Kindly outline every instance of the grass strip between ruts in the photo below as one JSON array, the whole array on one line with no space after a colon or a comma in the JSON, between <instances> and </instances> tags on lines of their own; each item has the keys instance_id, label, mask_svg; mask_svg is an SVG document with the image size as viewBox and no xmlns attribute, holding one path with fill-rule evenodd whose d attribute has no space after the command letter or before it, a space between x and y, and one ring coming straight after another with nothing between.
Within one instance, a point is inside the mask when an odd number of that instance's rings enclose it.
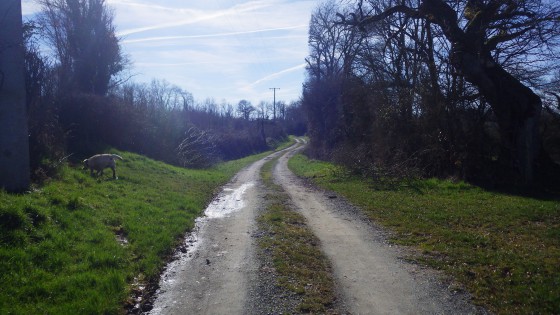
<instances>
[{"instance_id":1,"label":"grass strip between ruts","mask_svg":"<svg viewBox=\"0 0 560 315\"><path fill-rule=\"evenodd\" d=\"M279 285L299 296L301 300L297 311L305 313L334 313L333 306L336 299L334 291L334 285L329 262L321 251L319 240L314 235L306 224L305 218L300 214L292 209L289 201L289 197L280 186L274 183L272 177L272 168L277 159L266 162L261 171L261 176L268 191L265 198L268 202L266 210L257 218L260 229L266 233L259 240L260 247L271 254Z\"/></svg>"}]
</instances>

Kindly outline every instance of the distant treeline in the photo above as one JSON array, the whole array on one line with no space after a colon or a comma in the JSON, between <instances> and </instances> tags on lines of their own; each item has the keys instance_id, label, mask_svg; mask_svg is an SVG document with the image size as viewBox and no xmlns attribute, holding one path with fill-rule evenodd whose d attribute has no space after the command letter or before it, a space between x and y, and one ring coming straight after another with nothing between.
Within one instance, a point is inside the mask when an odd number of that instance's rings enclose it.
<instances>
[{"instance_id":1,"label":"distant treeline","mask_svg":"<svg viewBox=\"0 0 560 315\"><path fill-rule=\"evenodd\" d=\"M124 84L110 92L108 96L98 96L87 94L70 95L57 100L58 122L64 133L66 152L90 155L101 150L105 146L113 146L123 150L135 152L173 164L191 167L206 167L218 161L235 159L269 149L292 133L301 134L305 132L305 122L302 118L300 106L296 103L286 108L285 115L272 119L265 106L264 112L255 110L247 119L240 117L237 107L230 104L217 104L212 99L200 104L195 104L191 95L176 86L170 85L164 81L153 80L151 84Z\"/></svg>"}]
</instances>

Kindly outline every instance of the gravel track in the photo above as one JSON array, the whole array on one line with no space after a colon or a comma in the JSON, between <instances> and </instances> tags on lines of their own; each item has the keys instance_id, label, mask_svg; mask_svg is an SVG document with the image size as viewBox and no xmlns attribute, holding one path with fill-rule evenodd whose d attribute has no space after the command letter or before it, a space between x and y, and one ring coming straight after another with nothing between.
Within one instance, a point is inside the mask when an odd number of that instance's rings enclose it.
<instances>
[{"instance_id":1,"label":"gravel track","mask_svg":"<svg viewBox=\"0 0 560 315\"><path fill-rule=\"evenodd\" d=\"M440 273L406 262L402 258L406 253L397 247L389 245L386 241L386 234L382 229L371 223L356 209L339 197L315 188L293 174L287 167L287 159L303 147L300 143L256 162L238 173L206 211L206 216L198 220L196 231L185 238L185 244L189 249L176 260L170 263L161 278L151 314L273 314L292 313L297 298L276 287L270 263L255 246L259 232L254 218L265 208L265 189L260 181L260 169L266 160L281 155L273 171L274 180L290 195L291 201L306 218L310 227L321 242L322 248L331 263L340 296L341 305L351 314L476 314L485 312L470 304L467 294L450 292L441 280Z\"/></svg>"}]
</instances>

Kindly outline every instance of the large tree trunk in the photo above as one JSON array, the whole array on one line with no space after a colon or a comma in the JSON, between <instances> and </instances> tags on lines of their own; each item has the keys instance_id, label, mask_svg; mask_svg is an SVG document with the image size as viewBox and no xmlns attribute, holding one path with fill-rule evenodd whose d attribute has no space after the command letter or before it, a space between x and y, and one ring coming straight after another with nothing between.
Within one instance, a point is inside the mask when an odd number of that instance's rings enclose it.
<instances>
[{"instance_id":1,"label":"large tree trunk","mask_svg":"<svg viewBox=\"0 0 560 315\"><path fill-rule=\"evenodd\" d=\"M28 189L30 182L29 151L26 107L25 102L24 57L22 27L21 4L20 0L0 0L0 7L0 187L10 192L20 192Z\"/></svg>"},{"instance_id":2,"label":"large tree trunk","mask_svg":"<svg viewBox=\"0 0 560 315\"><path fill-rule=\"evenodd\" d=\"M503 152L502 159L506 159L510 165L518 170L523 180L527 183L533 182L536 175L537 161L541 148L539 126L542 104L540 97L493 61L489 54L482 56L477 52L469 49L468 45L454 43L454 63L456 68L461 71L467 81L475 85L490 105L497 119L499 127Z\"/></svg>"},{"instance_id":3,"label":"large tree trunk","mask_svg":"<svg viewBox=\"0 0 560 315\"><path fill-rule=\"evenodd\" d=\"M534 181L537 169L537 162L541 149L541 143L539 127L542 104L540 97L535 94L531 89L521 83L500 67L493 69L488 70L489 76L493 81L496 86L494 94L497 94L496 99L490 102L490 104L497 118L501 133L502 142L506 151L506 157L519 171L523 179L528 183Z\"/></svg>"},{"instance_id":4,"label":"large tree trunk","mask_svg":"<svg viewBox=\"0 0 560 315\"><path fill-rule=\"evenodd\" d=\"M499 127L504 156L513 167L517 168L522 178L526 183L534 182L537 165L537 159L540 153L540 144L539 123L542 106L541 99L530 89L509 73L493 59L488 47L483 44L486 39L480 28L475 27L469 28L466 32L461 29L457 19L457 14L448 4L440 0L424 0L421 10L430 21L439 25L452 45L451 54L451 61L453 65L465 78L469 82L476 86L489 104L496 116Z\"/></svg>"}]
</instances>

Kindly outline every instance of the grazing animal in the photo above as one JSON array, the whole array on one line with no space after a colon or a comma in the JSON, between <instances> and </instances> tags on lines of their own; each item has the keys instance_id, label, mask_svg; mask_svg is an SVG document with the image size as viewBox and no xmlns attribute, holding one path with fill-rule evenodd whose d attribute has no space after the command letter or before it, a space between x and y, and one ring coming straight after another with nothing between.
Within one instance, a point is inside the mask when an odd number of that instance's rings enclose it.
<instances>
[{"instance_id":1,"label":"grazing animal","mask_svg":"<svg viewBox=\"0 0 560 315\"><path fill-rule=\"evenodd\" d=\"M84 165L84 169L90 168L90 175L93 176L95 169L97 172L97 176L103 175L103 170L106 168L111 168L113 173L113 179L117 179L116 174L116 164L115 159L124 160L121 156L114 154L99 154L91 157L83 161Z\"/></svg>"}]
</instances>

